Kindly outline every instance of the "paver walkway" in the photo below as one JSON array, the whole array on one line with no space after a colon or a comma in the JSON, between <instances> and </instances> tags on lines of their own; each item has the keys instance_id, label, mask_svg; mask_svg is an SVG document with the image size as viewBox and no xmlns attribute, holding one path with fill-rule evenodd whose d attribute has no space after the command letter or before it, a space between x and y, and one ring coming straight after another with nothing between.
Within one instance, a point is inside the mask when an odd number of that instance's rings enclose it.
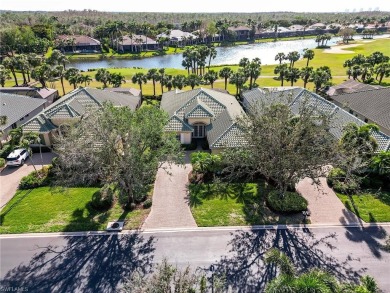
<instances>
[{"instance_id":1,"label":"paver walkway","mask_svg":"<svg viewBox=\"0 0 390 293\"><path fill-rule=\"evenodd\" d=\"M363 221L354 214L348 210L340 200L332 189L327 185L326 178L320 178L321 186L312 185L312 180L308 178L305 178L298 183L297 187L297 191L308 200L308 207L311 212L311 223L316 224L343 224L360 223Z\"/></svg>"},{"instance_id":2,"label":"paver walkway","mask_svg":"<svg viewBox=\"0 0 390 293\"><path fill-rule=\"evenodd\" d=\"M190 210L187 197L188 193L187 189L188 179L188 175L192 169L191 164L187 163L183 166L173 165L168 170L171 175L161 168L158 171L155 183L153 195L153 203L151 211L142 228L145 229L168 228L189 227L197 227L196 223Z\"/></svg>"}]
</instances>

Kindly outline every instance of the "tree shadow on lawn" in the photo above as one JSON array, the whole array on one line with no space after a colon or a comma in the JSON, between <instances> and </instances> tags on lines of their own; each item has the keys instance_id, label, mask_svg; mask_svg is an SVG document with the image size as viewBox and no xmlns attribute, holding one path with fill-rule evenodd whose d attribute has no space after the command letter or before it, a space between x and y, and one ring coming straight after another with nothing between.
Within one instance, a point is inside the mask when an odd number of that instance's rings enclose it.
<instances>
[{"instance_id":1,"label":"tree shadow on lawn","mask_svg":"<svg viewBox=\"0 0 390 293\"><path fill-rule=\"evenodd\" d=\"M300 223L303 218L301 214L293 214L287 215L277 214L273 212L266 206L265 201L267 194L273 189L266 182L261 180L256 183L249 184L244 182L234 183L229 183L221 182L210 184L190 184L188 187L189 195L188 200L190 207L197 207L202 205L205 201L216 198L223 200L233 199L238 203L243 204L243 212L246 222L250 225L255 225L281 223L285 224L292 223Z\"/></svg>"},{"instance_id":2,"label":"tree shadow on lawn","mask_svg":"<svg viewBox=\"0 0 390 293\"><path fill-rule=\"evenodd\" d=\"M64 236L64 245L50 245L46 247L36 247L37 252L31 259L28 264L21 264L6 273L1 285L6 288L27 287L29 292L110 292L117 292L122 283L135 271L142 275L151 272L154 250L154 237L145 238L138 233L122 235L115 234L109 235L69 236Z\"/></svg>"},{"instance_id":3,"label":"tree shadow on lawn","mask_svg":"<svg viewBox=\"0 0 390 293\"><path fill-rule=\"evenodd\" d=\"M370 217L373 221L367 226L360 222L359 225L348 225L352 223L355 223L354 218L351 218L351 214L343 209L344 217L341 221L343 225L345 225L346 232L345 233L348 239L354 242L362 243L366 243L372 254L377 258L382 258L382 251L386 251L382 247L384 246L378 241L386 239L387 234L386 230L382 227L374 223L376 221L372 213L368 213Z\"/></svg>"},{"instance_id":4,"label":"tree shadow on lawn","mask_svg":"<svg viewBox=\"0 0 390 293\"><path fill-rule=\"evenodd\" d=\"M298 270L303 271L312 268L319 268L330 272L341 280L346 281L357 281L361 275L366 269L361 269L357 271L353 270L349 262L354 261L351 255L347 255L344 261L340 261L331 255L332 251L336 249L335 245L337 241L337 237L336 233L332 233L321 238L317 237L310 229L278 229L274 230L264 230L240 231L232 233L233 238L229 244L231 248L228 255L221 258L214 266L217 275L225 278L229 287L240 292L263 292L267 283L277 275L276 266L264 264L265 252L274 246L288 255Z\"/></svg>"}]
</instances>

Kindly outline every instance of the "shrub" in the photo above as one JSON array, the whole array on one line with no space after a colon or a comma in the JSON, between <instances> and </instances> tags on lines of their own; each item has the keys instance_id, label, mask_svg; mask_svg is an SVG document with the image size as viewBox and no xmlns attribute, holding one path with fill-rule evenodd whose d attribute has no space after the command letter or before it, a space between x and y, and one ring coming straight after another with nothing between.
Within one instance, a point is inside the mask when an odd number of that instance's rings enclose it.
<instances>
[{"instance_id":1,"label":"shrub","mask_svg":"<svg viewBox=\"0 0 390 293\"><path fill-rule=\"evenodd\" d=\"M146 209L150 208L152 205L152 200L151 199L147 199L143 204L143 208Z\"/></svg>"},{"instance_id":2,"label":"shrub","mask_svg":"<svg viewBox=\"0 0 390 293\"><path fill-rule=\"evenodd\" d=\"M4 144L2 149L0 151L0 157L6 159L9 154L10 154L12 150L12 146L9 144Z\"/></svg>"},{"instance_id":3,"label":"shrub","mask_svg":"<svg viewBox=\"0 0 390 293\"><path fill-rule=\"evenodd\" d=\"M5 166L6 162L4 158L0 158L0 168L3 168Z\"/></svg>"},{"instance_id":4,"label":"shrub","mask_svg":"<svg viewBox=\"0 0 390 293\"><path fill-rule=\"evenodd\" d=\"M296 213L301 212L307 209L308 204L307 200L297 193L295 192L286 192L282 198L280 192L275 190L276 191L271 191L268 195L267 200L267 204L270 209L276 212L289 214L292 213Z\"/></svg>"},{"instance_id":5,"label":"shrub","mask_svg":"<svg viewBox=\"0 0 390 293\"><path fill-rule=\"evenodd\" d=\"M105 210L109 209L112 205L114 200L114 193L110 187L111 186L105 185L100 189L93 194L91 203L92 207L98 210Z\"/></svg>"},{"instance_id":6,"label":"shrub","mask_svg":"<svg viewBox=\"0 0 390 293\"><path fill-rule=\"evenodd\" d=\"M329 173L329 174L327 178L327 182L330 187L331 187L337 182L344 182L346 174L342 169L338 168L333 168Z\"/></svg>"},{"instance_id":7,"label":"shrub","mask_svg":"<svg viewBox=\"0 0 390 293\"><path fill-rule=\"evenodd\" d=\"M347 182L335 181L332 187L335 192L346 194L350 194L355 193L357 192L359 188L359 184L355 181L351 180L353 181Z\"/></svg>"},{"instance_id":8,"label":"shrub","mask_svg":"<svg viewBox=\"0 0 390 293\"><path fill-rule=\"evenodd\" d=\"M22 178L20 183L19 185L19 189L30 189L49 185L51 180L51 166L44 166L42 169L35 171L32 172L28 175Z\"/></svg>"}]
</instances>

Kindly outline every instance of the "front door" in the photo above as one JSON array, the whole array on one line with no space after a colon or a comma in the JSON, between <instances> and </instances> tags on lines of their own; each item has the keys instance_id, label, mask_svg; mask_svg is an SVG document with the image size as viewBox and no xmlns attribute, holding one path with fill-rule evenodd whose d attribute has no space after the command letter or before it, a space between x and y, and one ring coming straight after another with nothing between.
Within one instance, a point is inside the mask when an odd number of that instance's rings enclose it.
<instances>
[{"instance_id":1,"label":"front door","mask_svg":"<svg viewBox=\"0 0 390 293\"><path fill-rule=\"evenodd\" d=\"M192 133L193 138L201 138L205 137L205 125L203 124L197 124L193 125L194 130L193 135Z\"/></svg>"}]
</instances>

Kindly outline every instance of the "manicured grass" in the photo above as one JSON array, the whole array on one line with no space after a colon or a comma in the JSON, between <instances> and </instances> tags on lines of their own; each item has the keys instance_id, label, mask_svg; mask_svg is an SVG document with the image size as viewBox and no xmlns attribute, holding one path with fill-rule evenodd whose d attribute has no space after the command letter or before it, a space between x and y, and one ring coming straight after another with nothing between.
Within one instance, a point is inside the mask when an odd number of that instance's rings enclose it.
<instances>
[{"instance_id":1,"label":"manicured grass","mask_svg":"<svg viewBox=\"0 0 390 293\"><path fill-rule=\"evenodd\" d=\"M213 184L191 184L189 188L190 192L190 204L192 213L198 226L206 227L217 226L234 226L263 224L282 223L286 224L299 223L302 219L301 215L291 216L283 216L275 214L266 207L264 203L265 196L269 188L265 182L259 183L241 183L229 184L225 183Z\"/></svg>"},{"instance_id":2,"label":"manicured grass","mask_svg":"<svg viewBox=\"0 0 390 293\"><path fill-rule=\"evenodd\" d=\"M360 195L354 195L350 196L342 194L337 193L337 195L347 208L353 212L358 216L365 222L390 222L390 192L386 192L370 193L367 192Z\"/></svg>"},{"instance_id":3,"label":"manicured grass","mask_svg":"<svg viewBox=\"0 0 390 293\"><path fill-rule=\"evenodd\" d=\"M120 219L126 221L125 229L138 229L149 212L149 209L141 209L128 212L124 212L117 202L109 211L102 212L95 210L90 204L93 195L99 188L85 188L51 189L47 186L30 190L19 190L14 197L3 209L0 214L1 218L0 233L50 232L67 231L105 230L107 222Z\"/></svg>"}]
</instances>

